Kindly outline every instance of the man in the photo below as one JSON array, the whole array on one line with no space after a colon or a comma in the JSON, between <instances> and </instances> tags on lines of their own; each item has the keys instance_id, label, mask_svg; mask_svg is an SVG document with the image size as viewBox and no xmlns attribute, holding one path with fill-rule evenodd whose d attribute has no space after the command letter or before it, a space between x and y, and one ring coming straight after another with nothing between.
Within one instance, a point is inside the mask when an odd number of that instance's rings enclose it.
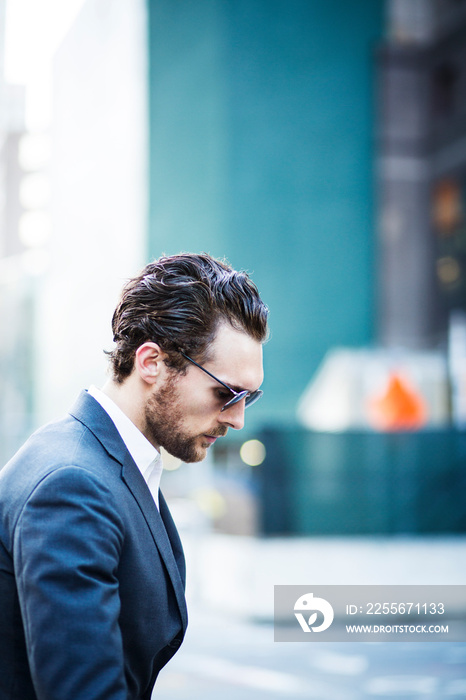
<instances>
[{"instance_id":1,"label":"man","mask_svg":"<svg viewBox=\"0 0 466 700\"><path fill-rule=\"evenodd\" d=\"M184 595L185 570L182 546L160 489L160 447L187 463L202 460L216 439L243 426L245 408L259 398L262 379L262 345L266 336L267 310L249 277L206 255L183 254L159 259L126 285L113 317L115 349L110 354L113 377L102 388L83 392L67 417L36 432L0 473L0 699L5 700L149 700L158 673L180 646L188 623Z\"/></svg>"}]
</instances>

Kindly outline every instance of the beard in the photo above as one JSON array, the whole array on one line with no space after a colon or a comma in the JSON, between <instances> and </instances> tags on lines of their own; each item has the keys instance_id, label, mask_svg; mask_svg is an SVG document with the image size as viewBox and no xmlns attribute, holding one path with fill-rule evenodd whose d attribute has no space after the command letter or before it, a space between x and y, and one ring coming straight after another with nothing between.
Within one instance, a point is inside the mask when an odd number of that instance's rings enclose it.
<instances>
[{"instance_id":1,"label":"beard","mask_svg":"<svg viewBox=\"0 0 466 700\"><path fill-rule=\"evenodd\" d=\"M145 408L146 435L153 444L163 447L169 454L185 463L199 462L205 458L207 450L210 444L199 434L192 435L187 432L184 423L184 411L177 393L176 383L177 377L175 373L169 376L165 384L157 393L150 396ZM227 427L221 426L215 430L209 431L208 435L214 437L224 436L227 431Z\"/></svg>"}]
</instances>

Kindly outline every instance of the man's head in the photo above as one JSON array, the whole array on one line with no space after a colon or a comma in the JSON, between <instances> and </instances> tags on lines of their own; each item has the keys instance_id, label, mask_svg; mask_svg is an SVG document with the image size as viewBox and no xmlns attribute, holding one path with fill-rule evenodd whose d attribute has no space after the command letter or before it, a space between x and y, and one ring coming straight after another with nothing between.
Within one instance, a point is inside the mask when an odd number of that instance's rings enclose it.
<instances>
[{"instance_id":1,"label":"man's head","mask_svg":"<svg viewBox=\"0 0 466 700\"><path fill-rule=\"evenodd\" d=\"M266 338L268 309L260 298L257 288L245 272L237 272L226 264L207 255L181 254L161 258L145 267L141 274L128 282L113 316L112 325L116 349L110 354L114 378L118 382L123 382L132 372L137 348L147 341L156 342L168 354L167 365L177 369L183 369L188 363L180 351L193 358L201 364L208 360L212 341L221 322L229 323L234 329L244 332L262 344Z\"/></svg>"},{"instance_id":2,"label":"man's head","mask_svg":"<svg viewBox=\"0 0 466 700\"><path fill-rule=\"evenodd\" d=\"M262 345L267 335L267 308L260 298L257 289L246 273L234 271L230 266L207 255L182 254L162 258L146 266L142 273L126 285L114 314L112 324L116 349L110 354L115 384L123 386L130 384L145 395L143 415L139 417L140 427L151 442L187 462L203 459L207 449L217 436L226 434L228 427L242 428L246 397L222 410L233 395L224 384L235 391L255 392L262 381Z\"/></svg>"}]
</instances>

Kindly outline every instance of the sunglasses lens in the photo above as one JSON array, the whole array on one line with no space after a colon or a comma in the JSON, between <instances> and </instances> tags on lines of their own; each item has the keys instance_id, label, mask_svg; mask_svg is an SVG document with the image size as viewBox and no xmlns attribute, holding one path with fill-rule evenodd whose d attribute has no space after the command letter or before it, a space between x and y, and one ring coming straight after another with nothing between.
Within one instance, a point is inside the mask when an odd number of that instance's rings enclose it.
<instances>
[{"instance_id":1,"label":"sunglasses lens","mask_svg":"<svg viewBox=\"0 0 466 700\"><path fill-rule=\"evenodd\" d=\"M245 406L248 407L255 403L255 402L261 398L263 394L263 390L258 390L256 391L251 393L246 399Z\"/></svg>"},{"instance_id":2,"label":"sunglasses lens","mask_svg":"<svg viewBox=\"0 0 466 700\"><path fill-rule=\"evenodd\" d=\"M246 408L256 402L263 394L262 390L257 390L257 391L250 393L246 391L242 391L237 394L230 400L225 404L221 410L223 411L245 398L246 399L245 404Z\"/></svg>"},{"instance_id":3,"label":"sunglasses lens","mask_svg":"<svg viewBox=\"0 0 466 700\"><path fill-rule=\"evenodd\" d=\"M242 400L244 398L248 396L248 392L246 391L242 391L235 395L225 404L221 410L223 411Z\"/></svg>"}]
</instances>

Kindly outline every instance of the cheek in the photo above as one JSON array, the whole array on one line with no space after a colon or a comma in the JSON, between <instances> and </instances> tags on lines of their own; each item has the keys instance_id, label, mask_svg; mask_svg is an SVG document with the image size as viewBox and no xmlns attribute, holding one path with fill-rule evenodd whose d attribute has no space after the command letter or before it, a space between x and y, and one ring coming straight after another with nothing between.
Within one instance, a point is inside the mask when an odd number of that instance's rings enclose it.
<instances>
[{"instance_id":1,"label":"cheek","mask_svg":"<svg viewBox=\"0 0 466 700\"><path fill-rule=\"evenodd\" d=\"M203 421L207 418L211 418L214 414L212 403L202 397L191 397L189 401L186 402L184 413L187 419Z\"/></svg>"},{"instance_id":2,"label":"cheek","mask_svg":"<svg viewBox=\"0 0 466 700\"><path fill-rule=\"evenodd\" d=\"M211 388L206 386L204 379L202 376L194 380L187 376L185 381L179 382L177 393L178 404L182 407L184 416L186 420L209 417L215 415L217 409Z\"/></svg>"}]
</instances>

